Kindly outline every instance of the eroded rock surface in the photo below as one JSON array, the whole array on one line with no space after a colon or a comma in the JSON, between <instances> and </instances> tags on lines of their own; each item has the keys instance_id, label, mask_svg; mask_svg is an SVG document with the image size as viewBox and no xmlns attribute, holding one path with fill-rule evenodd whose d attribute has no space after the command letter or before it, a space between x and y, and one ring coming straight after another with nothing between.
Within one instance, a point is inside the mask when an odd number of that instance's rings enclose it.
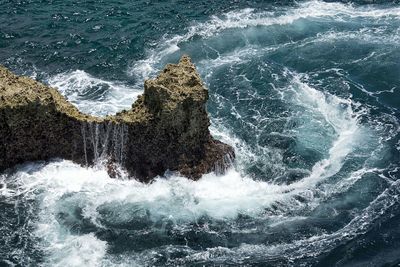
<instances>
[{"instance_id":1,"label":"eroded rock surface","mask_svg":"<svg viewBox=\"0 0 400 267\"><path fill-rule=\"evenodd\" d=\"M208 98L208 93L189 57L183 56L178 64L168 64L156 79L145 81L144 92L133 105L131 109L103 118L94 117L81 113L56 90L26 77L18 77L5 68L0 67L0 172L24 161L48 160L54 158L68 159L83 165L89 165L99 160L106 160L111 174L117 173L113 164L119 163L133 176L142 181L149 181L155 176L164 174L166 170L177 171L191 179L199 179L202 174L214 171L223 172L229 165L235 153L231 147L212 138L208 130L209 121L205 106Z\"/></svg>"}]
</instances>

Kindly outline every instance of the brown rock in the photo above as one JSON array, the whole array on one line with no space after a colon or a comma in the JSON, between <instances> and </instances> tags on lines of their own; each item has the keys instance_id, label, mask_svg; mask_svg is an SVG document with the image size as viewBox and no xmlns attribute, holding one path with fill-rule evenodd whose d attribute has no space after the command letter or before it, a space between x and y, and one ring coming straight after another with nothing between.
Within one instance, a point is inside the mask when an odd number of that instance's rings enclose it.
<instances>
[{"instance_id":1,"label":"brown rock","mask_svg":"<svg viewBox=\"0 0 400 267\"><path fill-rule=\"evenodd\" d=\"M229 166L234 155L233 149L229 146L213 139L208 130L209 122L205 106L208 98L208 93L189 57L184 56L178 64L168 64L155 80L145 80L144 93L133 105L131 109L103 118L86 115L80 112L56 90L26 77L19 77L13 74L4 67L0 67L0 172L24 161L48 160L54 158L68 159L83 165L89 165L101 159L108 159L108 169L115 170L112 163L119 163L132 175L138 179L147 182L157 175L163 175L166 170L177 171L190 178L197 179L203 174L213 171L222 172Z\"/></svg>"}]
</instances>

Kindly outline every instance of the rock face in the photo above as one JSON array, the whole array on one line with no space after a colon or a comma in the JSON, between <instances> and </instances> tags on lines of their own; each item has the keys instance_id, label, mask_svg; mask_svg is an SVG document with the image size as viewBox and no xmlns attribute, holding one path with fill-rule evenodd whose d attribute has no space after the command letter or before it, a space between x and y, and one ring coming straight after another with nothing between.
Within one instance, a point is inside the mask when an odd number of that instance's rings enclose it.
<instances>
[{"instance_id":1,"label":"rock face","mask_svg":"<svg viewBox=\"0 0 400 267\"><path fill-rule=\"evenodd\" d=\"M24 161L48 160L54 158L68 159L83 165L89 165L101 160L107 161L110 175L117 175L113 163L119 163L135 178L147 182L157 175L163 175L167 170L179 172L183 175L197 180L201 175L213 171L222 172L230 165L235 153L230 146L213 139L208 130L209 122L205 106L208 98L208 93L189 57L183 56L178 64L168 64L156 79L145 81L144 92L133 105L131 109L103 118L99 118L82 114L55 89L46 86L29 78L17 76L0 66L0 172Z\"/></svg>"}]
</instances>

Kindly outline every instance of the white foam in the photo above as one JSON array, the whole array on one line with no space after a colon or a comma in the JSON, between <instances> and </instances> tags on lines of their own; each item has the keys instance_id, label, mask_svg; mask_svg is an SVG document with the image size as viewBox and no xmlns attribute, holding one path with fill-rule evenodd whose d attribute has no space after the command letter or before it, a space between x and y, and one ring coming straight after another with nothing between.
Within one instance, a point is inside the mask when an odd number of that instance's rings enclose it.
<instances>
[{"instance_id":1,"label":"white foam","mask_svg":"<svg viewBox=\"0 0 400 267\"><path fill-rule=\"evenodd\" d=\"M188 28L187 33L183 35L166 36L160 41L156 49L148 51L148 57L133 63L132 67L129 68L128 73L142 80L154 75L158 71L157 66L165 57L179 50L181 44L189 41L197 35L205 39L215 36L224 31L231 29L241 29L251 27L278 25L288 25L293 23L302 19L312 19L342 22L350 22L356 19L366 19L370 21L384 22L385 20L400 19L400 7L383 8L379 8L368 6L353 6L352 4L338 3L329 3L321 1L308 1L298 4L297 8L290 8L286 10L268 11L260 12L250 8L239 10L231 11L219 16L213 16L207 21L202 23L198 23ZM331 38L340 38L340 34L331 32ZM395 34L390 42L395 44L398 39ZM370 34L370 39L375 39L374 34ZM351 35L352 33L346 34Z\"/></svg>"},{"instance_id":2,"label":"white foam","mask_svg":"<svg viewBox=\"0 0 400 267\"><path fill-rule=\"evenodd\" d=\"M365 233L374 225L373 222L377 220L390 209L398 203L398 198L400 179L393 183L373 200L361 213L357 215L346 225L342 228L332 233L324 233L315 235L307 238L296 240L290 243L281 243L273 245L267 245L263 244L259 245L243 244L237 247L231 249L218 247L195 253L185 259L189 262L204 259L204 258L216 260L217 261L226 257L234 258L236 262L240 262L251 257L255 260L260 257L263 259L267 258L284 257L289 260L293 261L297 259L308 258L313 258L335 247L339 243L343 243Z\"/></svg>"},{"instance_id":3,"label":"white foam","mask_svg":"<svg viewBox=\"0 0 400 267\"><path fill-rule=\"evenodd\" d=\"M47 260L46 265L51 266L57 266L61 267L68 266L74 267L87 266L100 266L103 259L106 254L106 250L107 246L105 241L101 241L94 236L94 234L76 235L78 236L70 235L56 242L53 239L50 247L44 250L51 253L51 257ZM49 229L45 226L42 233L40 229L37 233L42 237L48 235L47 231L52 231L55 229Z\"/></svg>"},{"instance_id":4,"label":"white foam","mask_svg":"<svg viewBox=\"0 0 400 267\"><path fill-rule=\"evenodd\" d=\"M296 104L304 106L308 109L308 116L309 123L304 123L306 124L297 131L300 136L297 142L301 142L305 139L310 139L308 130L310 123L319 125L318 118L314 118L316 113L323 117L323 122L332 127L336 136L328 152L328 157L316 163L313 167L310 175L295 185L298 186L308 186L311 181L318 182L337 173L340 169L346 156L357 146L358 140L362 139L363 131L359 126L358 121L359 116L364 112L360 111L356 113L352 110L353 102L349 99L343 99L328 93L323 93L313 88L301 80L301 76L294 74L291 88L288 90L293 90L295 94L291 98ZM326 136L322 136L319 138L326 138ZM303 129L307 132L302 133ZM313 141L318 143L318 140Z\"/></svg>"},{"instance_id":5,"label":"white foam","mask_svg":"<svg viewBox=\"0 0 400 267\"><path fill-rule=\"evenodd\" d=\"M338 41L343 40L349 42L353 40L357 42L363 42L371 44L398 46L400 39L398 32L390 33L386 32L387 28L386 26L377 27L363 28L357 30L347 31L338 31L332 30L322 33L317 34L317 36L309 39L304 40L299 46L299 47L318 42L323 42L330 43L334 41ZM351 63L358 63L372 58L376 58L384 55L389 52L385 50L377 54L376 52L372 52L367 56L363 58L354 61Z\"/></svg>"},{"instance_id":6,"label":"white foam","mask_svg":"<svg viewBox=\"0 0 400 267\"><path fill-rule=\"evenodd\" d=\"M312 177L290 185L277 185L261 181L256 181L248 177L243 177L234 170L229 170L226 175L220 176L213 174L204 175L202 179L196 182L178 176L174 176L167 179L158 179L150 184L142 184L134 180L117 180L109 178L105 170L101 169L86 169L67 161L57 162L46 166L38 172L32 172L21 171L16 175L23 185L24 191L43 189L44 199L41 210L41 217L43 221L39 224L54 226L54 218L52 218L56 212L57 204L65 194L73 192L82 192L84 216L100 226L97 220L97 208L106 203L112 202L121 203L129 203L133 206L139 205L150 213L150 219L156 221L169 218L175 221L194 221L201 217L206 215L216 219L233 219L240 213L256 217L265 208L278 201L282 203L286 201L290 204L292 195L300 193L300 189L309 190L315 185L318 172L313 172ZM55 233L59 231L47 231Z\"/></svg>"},{"instance_id":7,"label":"white foam","mask_svg":"<svg viewBox=\"0 0 400 267\"><path fill-rule=\"evenodd\" d=\"M329 3L321 1L308 1L299 4L297 8L291 8L281 14L283 12L258 12L249 8L237 11L232 11L225 14L220 17L214 16L209 21L192 26L184 37L180 41L184 41L188 40L194 36L199 35L203 37L209 37L227 29L238 28L243 28L259 26L282 25L291 24L299 19L314 18L327 18L338 21L348 21L355 18L366 18L375 19L396 18L400 17L400 8L387 8L380 9L369 7L355 7L351 4L335 3ZM175 37L175 41L179 38Z\"/></svg>"},{"instance_id":8,"label":"white foam","mask_svg":"<svg viewBox=\"0 0 400 267\"><path fill-rule=\"evenodd\" d=\"M107 81L94 77L81 70L75 70L75 71L63 73L51 77L48 81L51 87L55 87L83 112L94 115L98 115L102 116L115 113L124 109L128 109L142 92L142 89L134 88L128 86L122 83Z\"/></svg>"},{"instance_id":9,"label":"white foam","mask_svg":"<svg viewBox=\"0 0 400 267\"><path fill-rule=\"evenodd\" d=\"M360 126L358 122L360 116L364 114L367 110L361 108L355 113L351 107L359 105L348 99L344 99L328 93L324 93L312 87L306 83L307 77L286 70L286 75L292 78L290 85L285 88L275 88L275 90L279 90L282 97L287 104L293 106L300 106L304 108L301 115L297 115L301 122L298 127L292 130L296 136L297 143L303 143L304 146L315 150L328 150L326 157L315 163L311 170L309 175L297 182L293 183L286 187L282 186L281 191L292 191L292 194L298 194L303 190L311 189L320 183L339 172L347 156L368 137L368 130ZM220 139L234 147L238 155L238 159L245 158L250 161L254 161L257 157L242 141L228 133L219 123L213 123L211 129L212 133Z\"/></svg>"},{"instance_id":10,"label":"white foam","mask_svg":"<svg viewBox=\"0 0 400 267\"><path fill-rule=\"evenodd\" d=\"M199 35L203 37L209 37L227 29L252 27L259 26L282 25L291 24L299 19L312 18L328 18L339 21L344 21L356 18L383 18L400 17L400 8L396 8L380 9L368 7L355 7L351 4L335 3L329 3L321 1L308 1L299 4L297 8L291 8L282 14L275 12L255 12L255 10L249 8L241 10L228 12L220 17L214 15L209 21L195 25L188 29L188 33L181 38L175 37L171 39L171 43L176 44L176 41L184 41L188 40L194 36Z\"/></svg>"}]
</instances>

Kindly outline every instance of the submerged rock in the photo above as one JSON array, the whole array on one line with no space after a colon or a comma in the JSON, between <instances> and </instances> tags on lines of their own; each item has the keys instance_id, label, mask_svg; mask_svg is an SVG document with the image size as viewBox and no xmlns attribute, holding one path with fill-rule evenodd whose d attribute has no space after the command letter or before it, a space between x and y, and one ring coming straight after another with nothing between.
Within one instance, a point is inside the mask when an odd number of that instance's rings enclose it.
<instances>
[{"instance_id":1,"label":"submerged rock","mask_svg":"<svg viewBox=\"0 0 400 267\"><path fill-rule=\"evenodd\" d=\"M168 64L156 79L145 81L144 92L133 105L131 109L103 118L99 118L81 113L56 90L29 78L16 76L4 67L0 67L0 172L24 161L48 160L54 158L68 159L83 165L89 165L101 160L108 161L107 166L117 163L124 167L135 178L146 182L168 170L177 171L190 178L197 179L203 174L213 171L222 172L229 166L234 155L232 147L212 138L208 129L210 123L206 110L206 104L208 93L189 57L183 56L178 64Z\"/></svg>"}]
</instances>

